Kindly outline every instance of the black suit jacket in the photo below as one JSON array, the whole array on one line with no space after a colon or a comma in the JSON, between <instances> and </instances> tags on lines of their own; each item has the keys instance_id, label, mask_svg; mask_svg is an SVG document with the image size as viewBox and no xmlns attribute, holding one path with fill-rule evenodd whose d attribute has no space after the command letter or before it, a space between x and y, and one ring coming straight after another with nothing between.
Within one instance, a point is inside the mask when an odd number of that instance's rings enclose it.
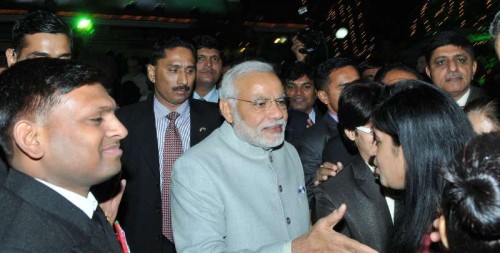
<instances>
[{"instance_id":1,"label":"black suit jacket","mask_svg":"<svg viewBox=\"0 0 500 253\"><path fill-rule=\"evenodd\" d=\"M287 125L285 131L285 140L293 144L295 144L297 140L301 137L304 132L308 127L308 123L309 115L304 112L292 109L288 109L288 118ZM315 123L320 122L324 115L315 107L313 109L315 112Z\"/></svg>"},{"instance_id":2,"label":"black suit jacket","mask_svg":"<svg viewBox=\"0 0 500 253\"><path fill-rule=\"evenodd\" d=\"M393 225L388 207L384 196L382 192L382 187L377 183L376 178L359 155L354 161L335 176L330 178L318 186L315 190L316 208L315 212L317 217L320 218L329 214L343 203L347 204L347 211L342 221L334 227L335 230L344 234L349 237L354 239L375 249L380 252L387 252L387 245L392 235Z\"/></svg>"},{"instance_id":3,"label":"black suit jacket","mask_svg":"<svg viewBox=\"0 0 500 253\"><path fill-rule=\"evenodd\" d=\"M487 97L487 96L486 92L482 89L478 87L474 86L471 85L470 89L470 93L468 98L466 102L466 105L471 102L478 99L485 97Z\"/></svg>"},{"instance_id":4,"label":"black suit jacket","mask_svg":"<svg viewBox=\"0 0 500 253\"><path fill-rule=\"evenodd\" d=\"M128 242L132 252L139 253L175 252L174 245L162 236L162 223L159 156L158 152L156 129L153 107L153 98L152 96L145 101L119 109L116 114L128 130L129 134L121 143L123 154L121 159L122 163L122 175L127 181L126 189L119 209L118 218L126 233ZM196 144L207 136L223 122L219 111L218 104L198 100L190 99L191 135L190 140L190 147Z\"/></svg>"},{"instance_id":5,"label":"black suit jacket","mask_svg":"<svg viewBox=\"0 0 500 253\"><path fill-rule=\"evenodd\" d=\"M8 171L8 168L5 161L0 157L0 187L2 187L6 179Z\"/></svg>"},{"instance_id":6,"label":"black suit jacket","mask_svg":"<svg viewBox=\"0 0 500 253\"><path fill-rule=\"evenodd\" d=\"M0 191L0 252L122 252L121 248L111 226L106 220L102 213L102 219L95 221L89 218L85 213L62 196L53 190L29 176L14 169L10 169L4 186Z\"/></svg>"},{"instance_id":7,"label":"black suit jacket","mask_svg":"<svg viewBox=\"0 0 500 253\"><path fill-rule=\"evenodd\" d=\"M301 137L296 141L295 146L300 157L304 172L305 180L310 207L312 208L314 204L313 196L314 182L316 172L323 161L322 154L327 141L334 136L338 136L337 122L335 122L331 116L327 112L321 120L309 128L305 130Z\"/></svg>"},{"instance_id":8,"label":"black suit jacket","mask_svg":"<svg viewBox=\"0 0 500 253\"><path fill-rule=\"evenodd\" d=\"M333 137L328 140L323 151L323 162L330 162L335 164L340 161L344 167L350 164L354 159L358 157L358 150L354 147L347 147L351 144L345 143L349 140L345 140L339 132L339 135ZM353 142L352 145L356 145Z\"/></svg>"}]
</instances>

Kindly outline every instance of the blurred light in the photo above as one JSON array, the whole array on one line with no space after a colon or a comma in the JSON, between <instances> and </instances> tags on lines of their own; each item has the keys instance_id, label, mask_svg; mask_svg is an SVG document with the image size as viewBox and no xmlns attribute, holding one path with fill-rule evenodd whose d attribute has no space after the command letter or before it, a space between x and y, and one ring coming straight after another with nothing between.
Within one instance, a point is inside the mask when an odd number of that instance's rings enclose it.
<instances>
[{"instance_id":1,"label":"blurred light","mask_svg":"<svg viewBox=\"0 0 500 253\"><path fill-rule=\"evenodd\" d=\"M246 49L247 48L243 47L238 51L241 53L243 53Z\"/></svg>"},{"instance_id":2,"label":"blurred light","mask_svg":"<svg viewBox=\"0 0 500 253\"><path fill-rule=\"evenodd\" d=\"M343 39L347 36L348 32L348 30L346 28L342 27L338 29L335 35L337 39Z\"/></svg>"},{"instance_id":3,"label":"blurred light","mask_svg":"<svg viewBox=\"0 0 500 253\"><path fill-rule=\"evenodd\" d=\"M84 15L80 16L75 19L74 27L75 32L81 36L85 38L89 38L92 37L95 31L93 21L91 17L90 19L87 15Z\"/></svg>"},{"instance_id":4,"label":"blurred light","mask_svg":"<svg viewBox=\"0 0 500 253\"><path fill-rule=\"evenodd\" d=\"M284 43L286 43L287 39L287 37L285 36L283 36L281 37L279 42L283 44Z\"/></svg>"},{"instance_id":5,"label":"blurred light","mask_svg":"<svg viewBox=\"0 0 500 253\"><path fill-rule=\"evenodd\" d=\"M280 38L276 38L274 41L274 44L280 43Z\"/></svg>"}]
</instances>

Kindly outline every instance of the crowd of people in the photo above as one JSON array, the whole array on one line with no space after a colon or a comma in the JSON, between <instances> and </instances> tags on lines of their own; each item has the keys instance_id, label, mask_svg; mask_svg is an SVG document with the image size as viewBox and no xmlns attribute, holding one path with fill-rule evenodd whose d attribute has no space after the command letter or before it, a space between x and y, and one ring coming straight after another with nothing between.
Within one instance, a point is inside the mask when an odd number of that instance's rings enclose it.
<instances>
[{"instance_id":1,"label":"crowd of people","mask_svg":"<svg viewBox=\"0 0 500 253\"><path fill-rule=\"evenodd\" d=\"M306 252L500 252L500 129L499 100L472 83L477 69L473 45L461 33L445 30L433 36L425 48L425 75L401 63L357 62L350 58L334 57L314 66L309 63L301 41L294 37L291 49L297 59L278 72L275 65L256 59L247 59L224 70L222 50L214 36L198 35L190 41L175 37L158 40L152 48L149 63L143 66L139 57L130 57L127 61L128 73L121 78L119 88L110 89L109 73L95 65L72 59L72 31L60 17L47 11L34 11L17 20L12 30L12 47L5 50L7 68L0 75L0 144L2 149L0 175L0 252ZM490 30L500 59L500 11L492 22Z\"/></svg>"}]
</instances>

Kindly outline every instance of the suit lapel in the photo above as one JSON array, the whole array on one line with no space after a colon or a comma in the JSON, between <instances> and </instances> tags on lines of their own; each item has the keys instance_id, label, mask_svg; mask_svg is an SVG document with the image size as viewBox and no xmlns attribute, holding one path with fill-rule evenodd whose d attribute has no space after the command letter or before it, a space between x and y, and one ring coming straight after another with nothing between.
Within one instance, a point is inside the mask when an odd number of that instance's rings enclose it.
<instances>
[{"instance_id":1,"label":"suit lapel","mask_svg":"<svg viewBox=\"0 0 500 253\"><path fill-rule=\"evenodd\" d=\"M51 216L55 218L59 221L59 227L66 231L68 236L72 237L76 248L89 243L91 241L93 229L91 219L81 210L62 196L53 190L32 178L14 169L11 169L7 180L4 186L7 188L26 202L35 207L44 210ZM97 246L104 246L102 245L94 245Z\"/></svg>"},{"instance_id":2,"label":"suit lapel","mask_svg":"<svg viewBox=\"0 0 500 253\"><path fill-rule=\"evenodd\" d=\"M380 186L377 182L375 177L369 168L359 155L352 163L353 173L357 183L365 194L371 201L375 206L378 213L384 218L385 224L392 227L392 221L387 203L383 194Z\"/></svg>"},{"instance_id":3,"label":"suit lapel","mask_svg":"<svg viewBox=\"0 0 500 253\"><path fill-rule=\"evenodd\" d=\"M144 111L145 112L142 118L134 128L134 143L138 145L139 148L142 152L145 159L149 165L149 168L155 179L160 180L159 164L158 143L156 129L156 125L154 113L153 108L153 101L151 98L149 102L144 104L147 106Z\"/></svg>"},{"instance_id":4,"label":"suit lapel","mask_svg":"<svg viewBox=\"0 0 500 253\"><path fill-rule=\"evenodd\" d=\"M203 103L209 103L207 102L203 102L191 99L189 100L190 106L190 145L191 147L195 145L204 139L212 130L212 125L207 123L212 122L213 119L209 119L206 115L203 115L203 111L204 107Z\"/></svg>"}]
</instances>

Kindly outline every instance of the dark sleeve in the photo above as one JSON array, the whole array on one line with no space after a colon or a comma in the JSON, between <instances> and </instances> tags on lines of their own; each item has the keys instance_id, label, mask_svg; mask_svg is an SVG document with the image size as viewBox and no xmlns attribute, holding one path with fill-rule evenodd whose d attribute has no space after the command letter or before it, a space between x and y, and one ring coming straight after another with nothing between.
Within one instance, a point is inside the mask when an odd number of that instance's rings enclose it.
<instances>
[{"instance_id":1,"label":"dark sleeve","mask_svg":"<svg viewBox=\"0 0 500 253\"><path fill-rule=\"evenodd\" d=\"M350 164L357 155L358 151L354 147L350 149L347 142L345 143L343 138L339 135L329 139L323 151L323 162L330 162L335 164L340 161L344 167Z\"/></svg>"},{"instance_id":2,"label":"dark sleeve","mask_svg":"<svg viewBox=\"0 0 500 253\"><path fill-rule=\"evenodd\" d=\"M314 192L315 202L315 210L312 210L314 214L312 215L317 219L312 221L314 223L318 220L329 215L335 210L340 207L341 203L339 203L334 199L332 198L330 194L335 194L335 190L328 186L331 186L331 182L327 186L326 184L328 181L317 187ZM348 227L344 219L341 219L336 225L333 229L338 232L343 234L349 237L352 237Z\"/></svg>"}]
</instances>

